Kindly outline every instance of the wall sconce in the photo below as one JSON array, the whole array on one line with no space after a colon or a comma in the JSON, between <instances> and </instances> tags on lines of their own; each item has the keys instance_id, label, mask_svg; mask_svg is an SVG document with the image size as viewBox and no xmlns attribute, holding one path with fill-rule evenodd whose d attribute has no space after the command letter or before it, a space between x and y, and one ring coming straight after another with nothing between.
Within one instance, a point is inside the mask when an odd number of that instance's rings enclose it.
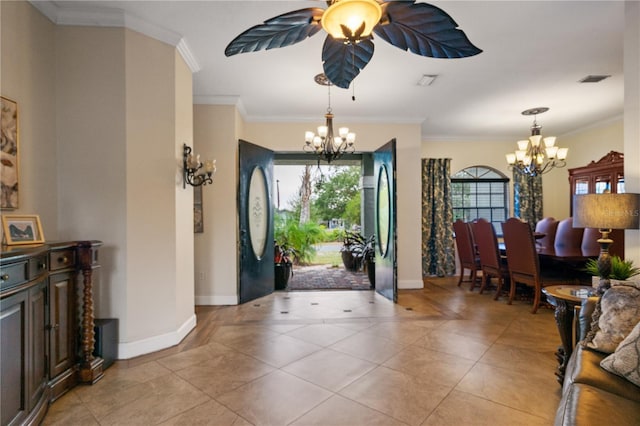
<instances>
[{"instance_id":1,"label":"wall sconce","mask_svg":"<svg viewBox=\"0 0 640 426\"><path fill-rule=\"evenodd\" d=\"M200 155L192 155L192 148L187 145L187 144L183 144L183 188L186 188L187 183L195 187L210 184L213 182L212 177L216 170L215 160L205 160L204 164L200 162ZM204 165L204 172L198 174L198 172Z\"/></svg>"}]
</instances>

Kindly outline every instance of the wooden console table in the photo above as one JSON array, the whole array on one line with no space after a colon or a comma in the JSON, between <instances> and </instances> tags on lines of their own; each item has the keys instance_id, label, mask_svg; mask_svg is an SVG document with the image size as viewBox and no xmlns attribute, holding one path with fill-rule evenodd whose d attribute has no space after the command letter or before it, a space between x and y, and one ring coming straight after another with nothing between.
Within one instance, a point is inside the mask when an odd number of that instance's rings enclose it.
<instances>
[{"instance_id":1,"label":"wooden console table","mask_svg":"<svg viewBox=\"0 0 640 426\"><path fill-rule=\"evenodd\" d=\"M43 420L50 402L58 398L78 383L94 383L102 377L102 359L93 356L94 340L94 312L92 292L95 270L99 268L98 249L103 244L99 241L74 241L39 245L3 246L0 258L0 317L1 357L0 380L2 385L0 425L37 424ZM78 298L78 288L82 288L82 300Z\"/></svg>"}]
</instances>

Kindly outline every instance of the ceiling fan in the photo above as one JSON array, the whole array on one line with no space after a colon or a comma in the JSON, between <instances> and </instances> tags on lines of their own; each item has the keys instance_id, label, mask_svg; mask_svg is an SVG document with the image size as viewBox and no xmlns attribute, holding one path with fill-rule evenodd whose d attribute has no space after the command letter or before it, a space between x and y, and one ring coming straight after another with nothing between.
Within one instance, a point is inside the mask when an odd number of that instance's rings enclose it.
<instances>
[{"instance_id":1,"label":"ceiling fan","mask_svg":"<svg viewBox=\"0 0 640 426\"><path fill-rule=\"evenodd\" d=\"M402 1L352 0L327 0L328 9L308 8L293 11L272 18L243 32L230 42L225 51L226 56L292 45L312 36L322 29L329 33L323 45L322 56L324 73L333 85L347 89L351 82L370 61L374 53L373 32L382 39L399 48L423 56L450 59L467 57L479 54L482 50L473 45L451 17L440 8L426 3L418 3L414 0Z\"/></svg>"}]
</instances>

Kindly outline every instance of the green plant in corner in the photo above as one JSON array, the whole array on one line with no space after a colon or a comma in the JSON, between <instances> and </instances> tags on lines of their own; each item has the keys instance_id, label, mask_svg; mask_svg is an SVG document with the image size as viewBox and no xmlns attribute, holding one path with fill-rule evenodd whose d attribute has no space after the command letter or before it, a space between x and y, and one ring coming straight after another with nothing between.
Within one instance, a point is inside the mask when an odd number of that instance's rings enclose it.
<instances>
[{"instance_id":1,"label":"green plant in corner","mask_svg":"<svg viewBox=\"0 0 640 426\"><path fill-rule=\"evenodd\" d=\"M632 277L640 274L640 268L633 266L633 260L624 260L617 256L611 256L611 272L609 276L604 278L613 279L623 281L627 280ZM599 272L597 259L589 259L585 266L584 271L590 274L590 275L599 276Z\"/></svg>"}]
</instances>

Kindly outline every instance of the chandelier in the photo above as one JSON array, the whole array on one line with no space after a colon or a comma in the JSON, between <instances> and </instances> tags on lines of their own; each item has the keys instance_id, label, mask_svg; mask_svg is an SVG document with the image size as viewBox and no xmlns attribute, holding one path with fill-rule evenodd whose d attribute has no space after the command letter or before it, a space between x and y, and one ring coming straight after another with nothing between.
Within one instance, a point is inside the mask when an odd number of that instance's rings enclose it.
<instances>
[{"instance_id":1,"label":"chandelier","mask_svg":"<svg viewBox=\"0 0 640 426\"><path fill-rule=\"evenodd\" d=\"M312 131L305 131L305 144L302 149L306 152L310 152L315 153L318 157L318 162L323 159L328 163L341 157L346 153L353 153L355 149L354 145L356 137L355 133L349 131L348 127L339 127L337 136L334 134L333 125L333 116L331 106L330 88L332 84L328 79L325 74L318 74L314 79L318 85L328 86L328 102L327 113L325 114L326 124L317 127L317 134Z\"/></svg>"},{"instance_id":2,"label":"chandelier","mask_svg":"<svg viewBox=\"0 0 640 426\"><path fill-rule=\"evenodd\" d=\"M521 140L517 142L518 148L515 152L506 154L506 158L510 170L515 170L519 173L533 177L541 175L555 168L560 168L566 166L566 159L568 152L568 148L560 148L555 145L556 137L552 136L543 138L540 132L542 127L538 125L536 119L537 115L545 112L550 109L546 107L538 107L523 111L521 115L534 115L534 120L531 130L531 135L528 140Z\"/></svg>"}]
</instances>

